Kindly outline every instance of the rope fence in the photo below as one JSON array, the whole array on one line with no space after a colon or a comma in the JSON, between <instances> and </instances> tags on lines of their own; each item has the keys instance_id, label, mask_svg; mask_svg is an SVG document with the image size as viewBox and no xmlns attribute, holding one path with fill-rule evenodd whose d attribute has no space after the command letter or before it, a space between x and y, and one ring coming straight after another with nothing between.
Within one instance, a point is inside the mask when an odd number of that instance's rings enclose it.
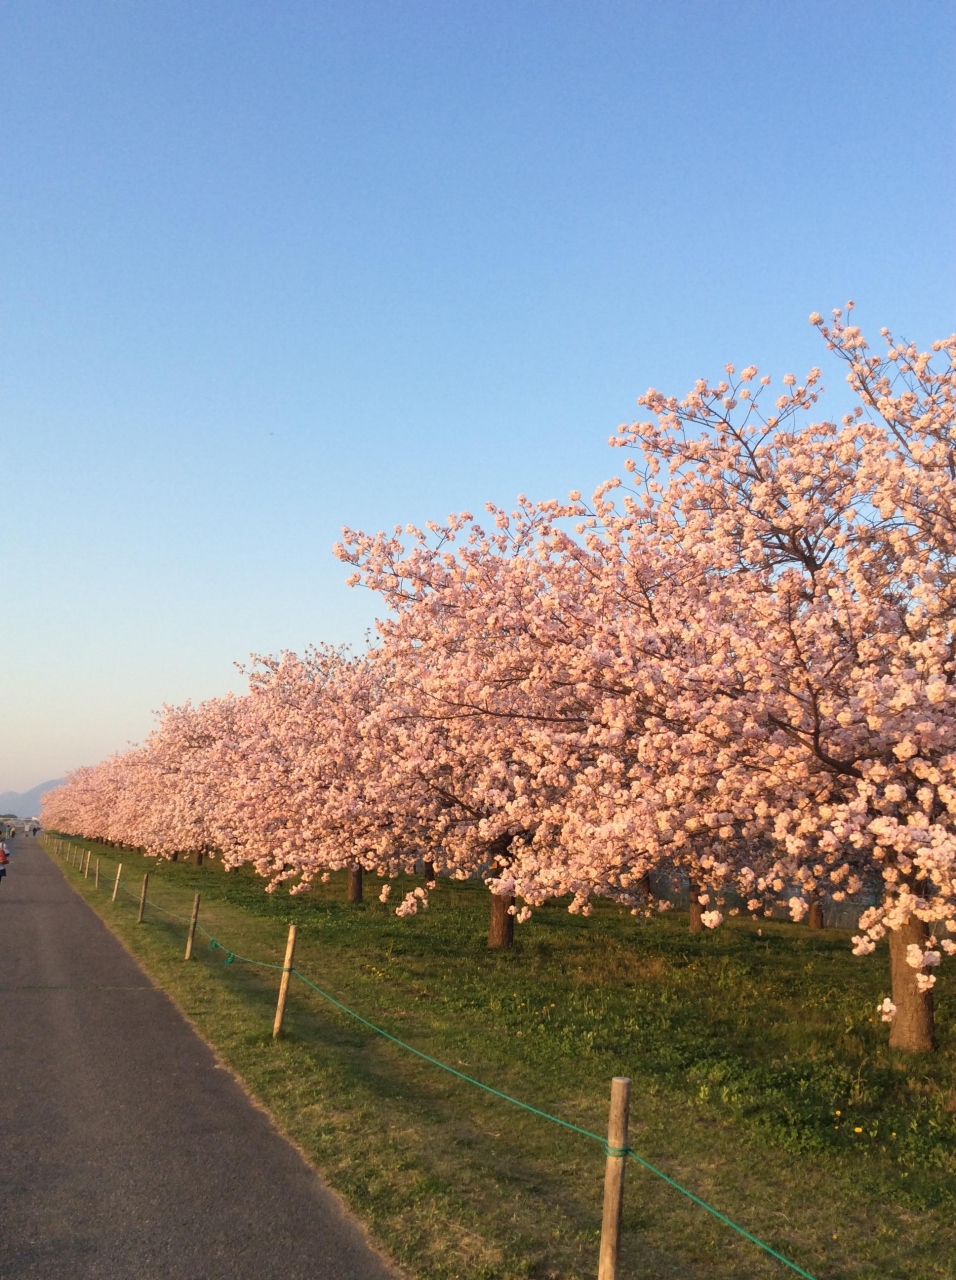
<instances>
[{"instance_id":1,"label":"rope fence","mask_svg":"<svg viewBox=\"0 0 956 1280\"><path fill-rule=\"evenodd\" d=\"M627 1142L628 1109L630 1080L619 1076L612 1081L611 1108L608 1138L540 1109L460 1071L384 1030L328 993L293 965L297 926L290 925L284 964L275 964L236 953L198 924L199 896L197 892L191 917L187 917L165 908L147 895L148 872L139 891L128 888L121 878L122 863L119 863L112 889L113 902L120 891L139 905L141 922L145 906L189 927L185 959L191 957L193 935L198 932L206 939L209 952L223 951L225 966L237 963L278 972L282 975L273 1036L280 1036L290 979L294 977L329 1004L380 1037L433 1066L509 1104L599 1144L607 1160L598 1280L616 1280L622 1209L624 1165L630 1159L804 1280L816 1280L811 1274L669 1176L638 1153ZM90 875L90 853L57 836L46 836L56 852L88 879ZM99 888L99 862L96 858L94 885Z\"/></svg>"}]
</instances>

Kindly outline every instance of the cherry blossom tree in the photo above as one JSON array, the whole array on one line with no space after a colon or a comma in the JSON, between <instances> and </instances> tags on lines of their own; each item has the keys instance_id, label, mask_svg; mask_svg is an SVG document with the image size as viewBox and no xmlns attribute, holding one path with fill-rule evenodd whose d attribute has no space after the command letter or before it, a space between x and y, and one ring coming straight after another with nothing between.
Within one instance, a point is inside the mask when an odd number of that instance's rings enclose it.
<instances>
[{"instance_id":1,"label":"cherry blossom tree","mask_svg":"<svg viewBox=\"0 0 956 1280\"><path fill-rule=\"evenodd\" d=\"M793 915L803 916L809 896L826 884L837 898L860 887L862 875L873 870L884 878L884 900L862 918L857 953L869 952L888 934L894 995L882 1014L893 1021L891 1045L918 1051L933 1047L931 970L956 944L930 931L956 931L953 644L954 406L956 338L934 344L946 367L935 372L931 354L886 337L886 354L872 356L859 330L837 312L830 326L813 316L829 347L849 366L848 382L862 402L838 422L797 422L819 397L818 369L799 387L793 377L768 412L761 406L767 384L752 366L713 386L702 382L681 402L652 391L641 399L656 419L621 429L616 442L639 448L643 462L630 464L641 483L638 495L614 510L605 491L595 500L602 527L601 550L610 563L625 558L636 533L680 549L698 564L698 582L712 612L699 636L710 657L686 683L733 737L735 822L723 829L745 859L756 846L766 849L763 874L754 874L757 894L797 881Z\"/></svg>"},{"instance_id":2,"label":"cherry blossom tree","mask_svg":"<svg viewBox=\"0 0 956 1280\"><path fill-rule=\"evenodd\" d=\"M387 691L373 719L382 741L389 743L387 783L419 798L418 827L433 834L433 865L458 879L482 877L492 890L491 945L510 945L513 920L528 914L514 905L516 890L530 903L569 892L580 907L593 891L593 878L583 880L555 857L554 811L577 772L588 713L562 655L572 623L569 599L582 588L578 566L549 563L535 554L553 512L542 513L525 504L513 523L496 511L496 531L489 535L466 514L425 531L410 528L411 549L396 537L350 533L339 554L361 568L366 583L383 594L393 614L379 625L383 643L373 657L387 673L382 682ZM570 568L578 581L567 581Z\"/></svg>"},{"instance_id":3,"label":"cherry blossom tree","mask_svg":"<svg viewBox=\"0 0 956 1280\"><path fill-rule=\"evenodd\" d=\"M884 331L885 351L874 355L848 313L810 317L845 374L854 405L836 420L816 418L823 375L787 376L778 395L753 366L696 385L682 401L652 390L640 399L650 419L622 427L612 442L628 449L627 482L611 479L587 502L521 502L512 515L490 507L491 531L465 514L440 524L373 535L348 531L338 553L387 606L376 646L359 658L328 648L255 662L247 695L167 711L142 747L74 775L46 801L49 826L134 843L164 857L186 848L216 849L229 866L250 861L270 884L306 888L316 877L347 866L356 889L365 870L391 878L426 862L429 874L482 880L492 892L491 944L508 945L514 922L548 899L568 896L571 911L587 911L596 895L647 911L652 874L680 874L690 885L692 927L718 927L731 890L755 913L785 906L799 921L827 894L840 901L877 877L881 900L861 917L857 955L890 941L892 996L879 1007L895 1047L923 1052L934 1045L932 990L941 956L956 947L956 687L953 646L956 569L956 337L923 352ZM406 916L428 905L421 886L397 907Z\"/></svg>"},{"instance_id":4,"label":"cherry blossom tree","mask_svg":"<svg viewBox=\"0 0 956 1280\"><path fill-rule=\"evenodd\" d=\"M589 911L591 896L609 896L637 908L646 901L649 872L662 866L687 870L703 922L714 926L720 913L702 910L731 874L725 839L715 853L711 817L723 814L728 802L715 799L692 839L662 822L661 775L672 776L675 758L696 759L697 769L684 804L699 813L703 791L713 792L713 745L694 693L688 694L685 680L666 687L661 627L674 624L682 630L683 672L701 657L679 608L673 569L649 542L641 549L639 594L621 582L621 566L562 531L564 523L585 514L584 528L594 523L573 495L571 505L525 503L510 517L492 508L496 532L489 534L467 514L424 531L411 528L392 537L350 533L339 554L362 568L358 577L383 595L392 613L381 625L381 653L398 675L404 701L384 699L383 707L404 736L391 754L399 769L411 769L434 795L436 807L427 823L440 831L447 868L463 878L480 874L493 890L493 906L513 914L516 894L525 900L519 919L548 898L570 895L572 911ZM680 698L694 703L681 730L675 717ZM690 722L707 749L691 744Z\"/></svg>"}]
</instances>

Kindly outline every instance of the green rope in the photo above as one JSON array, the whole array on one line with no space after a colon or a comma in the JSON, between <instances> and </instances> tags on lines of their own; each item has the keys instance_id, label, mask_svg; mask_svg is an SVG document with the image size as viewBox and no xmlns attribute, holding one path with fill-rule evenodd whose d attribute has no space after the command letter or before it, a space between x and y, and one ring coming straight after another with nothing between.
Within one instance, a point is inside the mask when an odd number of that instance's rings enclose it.
<instances>
[{"instance_id":1,"label":"green rope","mask_svg":"<svg viewBox=\"0 0 956 1280\"><path fill-rule=\"evenodd\" d=\"M296 968L291 972L326 1000L340 1009L354 1019L404 1049L455 1076L485 1091L536 1115L551 1121L572 1131L596 1140L606 1146L606 1140L590 1131L551 1115L467 1075L399 1039L375 1025L319 988Z\"/></svg>"},{"instance_id":2,"label":"green rope","mask_svg":"<svg viewBox=\"0 0 956 1280\"><path fill-rule=\"evenodd\" d=\"M619 1157L629 1156L645 1168L754 1244L807 1280L816 1280L812 1275L741 1227L726 1216L651 1164L629 1147L621 1148L611 1147L604 1137L530 1105L451 1067L378 1027L321 989L297 969L292 969L293 973L319 995L352 1018L384 1038L433 1065L483 1090L524 1110L600 1143L608 1156Z\"/></svg>"},{"instance_id":3,"label":"green rope","mask_svg":"<svg viewBox=\"0 0 956 1280\"><path fill-rule=\"evenodd\" d=\"M179 921L187 924L190 922L188 917L185 917L172 912L165 908L160 906L148 897L145 900L145 904L155 910L159 911L168 916ZM130 896L136 896L133 892Z\"/></svg>"},{"instance_id":4,"label":"green rope","mask_svg":"<svg viewBox=\"0 0 956 1280\"><path fill-rule=\"evenodd\" d=\"M284 970L284 965L265 962L240 955L228 949L210 934L204 932L209 939L208 950L213 951L218 949L226 952L225 964L229 965L237 961L251 966L280 971Z\"/></svg>"},{"instance_id":5,"label":"green rope","mask_svg":"<svg viewBox=\"0 0 956 1280\"><path fill-rule=\"evenodd\" d=\"M209 939L208 949L212 951L221 950L225 952L225 964L230 965L238 961L252 966L275 970L282 970L284 966L261 961L240 955L228 949L197 923L196 931ZM191 923L191 917L186 917L173 912L161 906L148 896L145 900L145 905L187 925ZM119 886L121 890L137 902L139 894L126 888L121 879Z\"/></svg>"},{"instance_id":6,"label":"green rope","mask_svg":"<svg viewBox=\"0 0 956 1280\"><path fill-rule=\"evenodd\" d=\"M807 1280L815 1280L808 1272L741 1227L726 1216L651 1164L632 1149L626 1148L630 1157L718 1219L782 1263Z\"/></svg>"}]
</instances>

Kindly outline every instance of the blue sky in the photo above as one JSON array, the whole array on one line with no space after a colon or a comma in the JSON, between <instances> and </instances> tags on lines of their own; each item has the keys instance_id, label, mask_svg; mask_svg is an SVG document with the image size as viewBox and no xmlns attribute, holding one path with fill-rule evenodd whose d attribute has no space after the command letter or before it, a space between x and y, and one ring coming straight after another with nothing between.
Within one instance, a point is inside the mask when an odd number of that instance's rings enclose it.
<instances>
[{"instance_id":1,"label":"blue sky","mask_svg":"<svg viewBox=\"0 0 956 1280\"><path fill-rule=\"evenodd\" d=\"M890 325L923 342L954 329L954 7L948 3L604 3L600 0L288 3L5 0L0 9L0 402L4 624L0 631L0 790L25 788L142 737L160 703L209 696L239 685L233 661L318 640L361 642L376 601L349 588L330 548L343 524L374 529L500 502L586 490L620 464L604 443L649 384L675 393L731 360L778 374L824 361L806 316L855 298L864 329Z\"/></svg>"}]
</instances>

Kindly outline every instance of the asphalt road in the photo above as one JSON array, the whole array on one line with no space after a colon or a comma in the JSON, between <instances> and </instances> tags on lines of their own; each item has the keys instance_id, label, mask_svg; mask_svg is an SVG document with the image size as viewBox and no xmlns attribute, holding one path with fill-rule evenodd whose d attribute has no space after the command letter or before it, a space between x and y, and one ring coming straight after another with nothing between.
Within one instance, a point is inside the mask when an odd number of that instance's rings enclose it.
<instances>
[{"instance_id":1,"label":"asphalt road","mask_svg":"<svg viewBox=\"0 0 956 1280\"><path fill-rule=\"evenodd\" d=\"M0 884L0 1275L5 1280L39 1277L61 1280L327 1280L394 1280L395 1274L371 1248L313 1172L215 1060L214 1055L70 886L36 841L19 835L14 842L8 875Z\"/></svg>"}]
</instances>

